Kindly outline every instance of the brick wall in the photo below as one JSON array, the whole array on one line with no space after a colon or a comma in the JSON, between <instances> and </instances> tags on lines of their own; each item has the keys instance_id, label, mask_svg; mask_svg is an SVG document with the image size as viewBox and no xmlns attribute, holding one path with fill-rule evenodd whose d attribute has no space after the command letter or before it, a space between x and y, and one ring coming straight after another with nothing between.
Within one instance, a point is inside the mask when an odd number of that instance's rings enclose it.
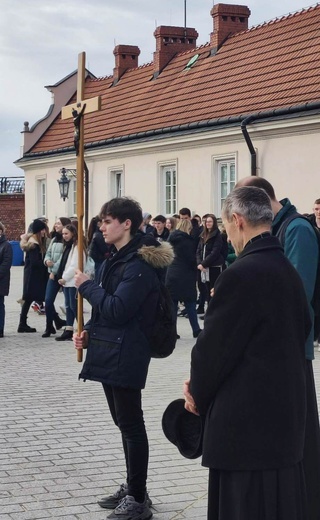
<instances>
[{"instance_id":1,"label":"brick wall","mask_svg":"<svg viewBox=\"0 0 320 520\"><path fill-rule=\"evenodd\" d=\"M6 237L9 241L16 240L20 240L20 236L25 230L25 197L24 193L22 194L0 194L0 221L5 225L6 229Z\"/></svg>"}]
</instances>

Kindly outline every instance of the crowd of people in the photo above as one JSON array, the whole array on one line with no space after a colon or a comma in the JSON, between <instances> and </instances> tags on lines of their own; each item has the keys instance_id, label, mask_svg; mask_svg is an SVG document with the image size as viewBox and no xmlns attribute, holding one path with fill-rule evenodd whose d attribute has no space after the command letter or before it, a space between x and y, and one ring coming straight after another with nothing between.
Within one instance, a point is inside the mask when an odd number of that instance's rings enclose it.
<instances>
[{"instance_id":1,"label":"crowd of people","mask_svg":"<svg viewBox=\"0 0 320 520\"><path fill-rule=\"evenodd\" d=\"M104 204L98 217L92 219L87 237L83 237L85 246L83 265L91 258L95 265L94 276L78 267L78 231L76 223L64 217L57 219L50 234L45 220L35 218L27 232L21 236L21 246L25 253L23 290L18 333L37 332L27 322L28 312L34 301L45 309L46 321L44 339L64 327L60 341L73 339L75 349L87 351L79 379L101 382L113 422L120 429L127 479L114 493L97 501L102 508L115 510L107 517L135 520L148 520L153 516L147 486L149 447L142 406L142 391L145 386L151 357L150 335L156 320L160 283L165 284L171 296L176 320L178 315L188 317L195 341L191 354L190 374L184 384L184 406L188 416L199 416L204 429L202 441L202 464L209 468L208 505L208 520L319 520L320 516L320 429L313 371L314 348L319 345L320 319L314 305L314 293L318 274L319 250L316 228L320 228L320 199L315 200L312 217L299 215L289 199L278 200L271 184L261 177L242 178L224 201L220 227L215 214L193 215L187 206L171 217L143 212L138 202L126 197L115 198ZM3 336L5 317L4 297L8 294L12 253L5 237L5 226L0 223L0 336ZM77 292L88 301L92 309L91 317L80 334L73 331L76 312ZM54 304L59 289L64 291L66 319L60 319ZM191 430L188 442L195 441Z\"/></svg>"}]
</instances>

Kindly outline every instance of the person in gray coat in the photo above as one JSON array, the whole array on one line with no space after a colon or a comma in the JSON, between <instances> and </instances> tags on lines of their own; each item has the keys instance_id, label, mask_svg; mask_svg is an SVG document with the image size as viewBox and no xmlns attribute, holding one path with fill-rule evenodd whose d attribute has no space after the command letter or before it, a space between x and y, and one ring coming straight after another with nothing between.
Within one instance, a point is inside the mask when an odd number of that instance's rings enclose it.
<instances>
[{"instance_id":1,"label":"person in gray coat","mask_svg":"<svg viewBox=\"0 0 320 520\"><path fill-rule=\"evenodd\" d=\"M11 269L13 253L11 245L6 238L5 233L5 227L0 221L0 338L4 337L5 310L4 297L9 294L10 280L10 269Z\"/></svg>"}]
</instances>

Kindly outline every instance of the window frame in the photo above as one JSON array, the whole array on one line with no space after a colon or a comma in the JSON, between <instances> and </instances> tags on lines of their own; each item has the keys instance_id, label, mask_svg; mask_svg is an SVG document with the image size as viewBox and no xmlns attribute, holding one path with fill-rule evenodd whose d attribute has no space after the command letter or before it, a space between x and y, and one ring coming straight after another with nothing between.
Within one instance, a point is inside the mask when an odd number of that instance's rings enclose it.
<instances>
[{"instance_id":1,"label":"window frame","mask_svg":"<svg viewBox=\"0 0 320 520\"><path fill-rule=\"evenodd\" d=\"M221 211L224 199L232 190L237 182L237 152L228 154L225 155L213 156L213 195L212 200L214 200L215 208L214 212L217 218L221 218ZM222 191L221 168L224 163L226 163L228 167L227 178L227 184L228 184L225 197L222 198ZM231 179L231 174L230 167L232 164L234 167L234 180Z\"/></svg>"},{"instance_id":2,"label":"window frame","mask_svg":"<svg viewBox=\"0 0 320 520\"><path fill-rule=\"evenodd\" d=\"M37 216L40 217L47 217L47 214L46 216L48 206L47 205L47 178L46 176L36 177L36 192L37 202L36 206L37 210Z\"/></svg>"},{"instance_id":3,"label":"window frame","mask_svg":"<svg viewBox=\"0 0 320 520\"><path fill-rule=\"evenodd\" d=\"M176 213L177 213L178 209L178 162L176 158L172 160L158 162L158 172L159 194L158 204L160 209L160 213L166 216L171 216ZM173 195L169 199L166 194L167 190L166 175L170 169L171 171L171 181L172 179L172 175L175 174L175 182L170 184L171 188L171 192L174 191Z\"/></svg>"},{"instance_id":4,"label":"window frame","mask_svg":"<svg viewBox=\"0 0 320 520\"><path fill-rule=\"evenodd\" d=\"M110 198L121 197L125 196L125 183L124 164L119 166L113 166L108 168L109 188ZM120 180L120 192L119 189L119 185L117 182L118 177Z\"/></svg>"}]
</instances>

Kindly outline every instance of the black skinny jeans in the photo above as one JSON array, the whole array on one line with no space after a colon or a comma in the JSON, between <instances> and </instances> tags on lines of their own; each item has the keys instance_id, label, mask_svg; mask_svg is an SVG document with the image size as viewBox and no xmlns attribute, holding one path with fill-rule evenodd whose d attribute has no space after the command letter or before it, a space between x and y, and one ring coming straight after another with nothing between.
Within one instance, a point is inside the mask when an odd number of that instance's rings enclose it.
<instances>
[{"instance_id":1,"label":"black skinny jeans","mask_svg":"<svg viewBox=\"0 0 320 520\"><path fill-rule=\"evenodd\" d=\"M121 388L103 384L103 387L114 423L119 427L121 433L127 471L128 494L134 497L136 501L143 502L145 498L149 453L149 449L148 440L145 427L141 405L141 389Z\"/></svg>"}]
</instances>

